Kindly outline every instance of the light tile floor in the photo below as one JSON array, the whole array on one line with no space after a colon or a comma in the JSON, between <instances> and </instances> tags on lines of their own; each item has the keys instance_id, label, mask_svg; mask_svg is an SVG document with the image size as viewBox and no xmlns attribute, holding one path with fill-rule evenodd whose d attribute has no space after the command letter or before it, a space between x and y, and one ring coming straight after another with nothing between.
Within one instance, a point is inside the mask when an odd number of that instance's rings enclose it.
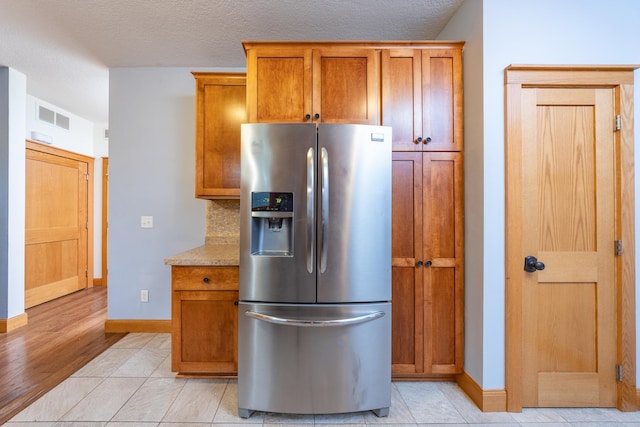
<instances>
[{"instance_id":1,"label":"light tile floor","mask_svg":"<svg viewBox=\"0 0 640 427\"><path fill-rule=\"evenodd\" d=\"M282 425L289 427L317 424L326 427L333 425L356 427L378 424L401 426L436 425L451 427L468 425L481 426L498 425L504 427L514 426L543 427L575 426L586 427L640 426L640 412L626 413L611 409L531 409L518 413L482 413L456 384L431 382L393 382L392 401L389 417L379 418L369 412L334 415L288 415L257 412L248 420L237 417L237 384L236 380L210 379L178 379L170 369L170 334L134 334L128 335L4 425L11 427L81 426L148 427L156 426L177 427L218 427L243 424Z\"/></svg>"}]
</instances>

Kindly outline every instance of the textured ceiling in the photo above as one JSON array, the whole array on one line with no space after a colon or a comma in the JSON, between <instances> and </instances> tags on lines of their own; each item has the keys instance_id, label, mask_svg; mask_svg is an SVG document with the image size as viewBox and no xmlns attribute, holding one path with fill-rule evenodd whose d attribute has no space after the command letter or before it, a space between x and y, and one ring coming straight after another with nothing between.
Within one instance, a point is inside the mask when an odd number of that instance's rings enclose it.
<instances>
[{"instance_id":1,"label":"textured ceiling","mask_svg":"<svg viewBox=\"0 0 640 427\"><path fill-rule=\"evenodd\" d=\"M9 66L27 75L27 93L97 123L108 123L108 67L172 66L185 67L245 67L245 57L241 42L245 40L426 40L435 39L464 0L55 0L0 0L0 66Z\"/></svg>"}]
</instances>

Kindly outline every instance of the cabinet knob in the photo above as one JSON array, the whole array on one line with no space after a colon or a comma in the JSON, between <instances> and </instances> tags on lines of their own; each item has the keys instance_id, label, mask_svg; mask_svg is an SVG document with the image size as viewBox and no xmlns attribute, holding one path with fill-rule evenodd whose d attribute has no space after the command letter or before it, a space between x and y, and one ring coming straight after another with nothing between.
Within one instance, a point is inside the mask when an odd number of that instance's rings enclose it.
<instances>
[{"instance_id":1,"label":"cabinet knob","mask_svg":"<svg viewBox=\"0 0 640 427\"><path fill-rule=\"evenodd\" d=\"M305 117L306 120L308 120L312 117L311 116L310 114L306 114Z\"/></svg>"},{"instance_id":2,"label":"cabinet knob","mask_svg":"<svg viewBox=\"0 0 640 427\"><path fill-rule=\"evenodd\" d=\"M234 306L238 306L239 305L239 301L235 300L237 301L234 301Z\"/></svg>"},{"instance_id":3,"label":"cabinet knob","mask_svg":"<svg viewBox=\"0 0 640 427\"><path fill-rule=\"evenodd\" d=\"M423 261L421 260L420 260L416 262L416 266L419 267L421 267L423 265Z\"/></svg>"},{"instance_id":4,"label":"cabinet knob","mask_svg":"<svg viewBox=\"0 0 640 427\"><path fill-rule=\"evenodd\" d=\"M431 140L431 137L428 137L423 140L423 144L427 144L427 143L431 142L432 138Z\"/></svg>"},{"instance_id":5,"label":"cabinet knob","mask_svg":"<svg viewBox=\"0 0 640 427\"><path fill-rule=\"evenodd\" d=\"M203 280L204 283L209 283L210 279L208 277L204 277Z\"/></svg>"},{"instance_id":6,"label":"cabinet knob","mask_svg":"<svg viewBox=\"0 0 640 427\"><path fill-rule=\"evenodd\" d=\"M320 115L317 113L315 114L314 115L314 119L319 119Z\"/></svg>"},{"instance_id":7,"label":"cabinet knob","mask_svg":"<svg viewBox=\"0 0 640 427\"><path fill-rule=\"evenodd\" d=\"M418 144L422 142L422 137L418 137L414 142L416 144Z\"/></svg>"},{"instance_id":8,"label":"cabinet knob","mask_svg":"<svg viewBox=\"0 0 640 427\"><path fill-rule=\"evenodd\" d=\"M425 262L425 267L430 267L432 265L432 261L430 260Z\"/></svg>"}]
</instances>

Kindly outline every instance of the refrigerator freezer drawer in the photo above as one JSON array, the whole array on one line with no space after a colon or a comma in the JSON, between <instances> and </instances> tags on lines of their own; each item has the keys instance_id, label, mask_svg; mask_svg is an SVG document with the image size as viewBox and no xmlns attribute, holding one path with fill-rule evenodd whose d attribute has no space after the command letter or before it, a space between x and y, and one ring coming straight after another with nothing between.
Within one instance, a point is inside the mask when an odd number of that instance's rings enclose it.
<instances>
[{"instance_id":1,"label":"refrigerator freezer drawer","mask_svg":"<svg viewBox=\"0 0 640 427\"><path fill-rule=\"evenodd\" d=\"M339 413L372 410L379 415L387 415L391 399L391 303L371 303L336 305L324 304L301 305L287 304L241 303L239 309L238 407L240 416L247 417L255 410L280 413L315 414Z\"/></svg>"}]
</instances>

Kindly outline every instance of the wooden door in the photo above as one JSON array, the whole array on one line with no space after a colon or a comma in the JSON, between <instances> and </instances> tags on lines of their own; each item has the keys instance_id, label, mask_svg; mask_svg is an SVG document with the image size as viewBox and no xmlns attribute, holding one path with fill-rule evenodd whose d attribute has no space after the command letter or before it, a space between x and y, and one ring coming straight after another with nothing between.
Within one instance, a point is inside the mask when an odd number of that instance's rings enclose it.
<instances>
[{"instance_id":1,"label":"wooden door","mask_svg":"<svg viewBox=\"0 0 640 427\"><path fill-rule=\"evenodd\" d=\"M247 51L247 112L249 122L303 122L311 119L312 109L311 101L312 93L312 54L310 48L283 47L264 47L259 49L251 48Z\"/></svg>"},{"instance_id":2,"label":"wooden door","mask_svg":"<svg viewBox=\"0 0 640 427\"><path fill-rule=\"evenodd\" d=\"M26 211L25 250L25 307L28 308L87 287L88 283L88 163L77 160L30 149L26 150L26 194L25 207Z\"/></svg>"},{"instance_id":3,"label":"wooden door","mask_svg":"<svg viewBox=\"0 0 640 427\"><path fill-rule=\"evenodd\" d=\"M318 48L313 50L313 88L312 119L320 122L335 123L369 124L374 125L378 124L378 61L377 52L373 49L345 48Z\"/></svg>"},{"instance_id":4,"label":"wooden door","mask_svg":"<svg viewBox=\"0 0 640 427\"><path fill-rule=\"evenodd\" d=\"M461 373L463 367L464 319L464 226L463 169L462 152L432 152L423 154L423 257L425 306L424 311L425 371L437 374L450 374Z\"/></svg>"},{"instance_id":5,"label":"wooden door","mask_svg":"<svg viewBox=\"0 0 640 427\"><path fill-rule=\"evenodd\" d=\"M392 150L397 151L422 151L423 143L422 118L421 51L417 49L384 49L381 53L382 116L381 124L387 126L391 126L393 130L392 135Z\"/></svg>"},{"instance_id":6,"label":"wooden door","mask_svg":"<svg viewBox=\"0 0 640 427\"><path fill-rule=\"evenodd\" d=\"M180 291L174 292L173 311L174 321L179 323L172 329L177 335L174 339L178 341L179 354L172 355L172 370L182 372L213 373L225 373L233 375L237 372L237 355L238 313L237 309L238 291Z\"/></svg>"},{"instance_id":7,"label":"wooden door","mask_svg":"<svg viewBox=\"0 0 640 427\"><path fill-rule=\"evenodd\" d=\"M246 78L244 73L194 73L196 80L196 162L195 193L196 197L208 199L223 198L239 198L240 189L240 150L241 124L247 122L246 107L246 90L245 82Z\"/></svg>"},{"instance_id":8,"label":"wooden door","mask_svg":"<svg viewBox=\"0 0 640 427\"><path fill-rule=\"evenodd\" d=\"M395 377L424 372L424 292L423 281L424 273L422 253L423 249L422 166L422 153L394 152L392 167L392 371Z\"/></svg>"},{"instance_id":9,"label":"wooden door","mask_svg":"<svg viewBox=\"0 0 640 427\"><path fill-rule=\"evenodd\" d=\"M462 119L462 78L461 49L424 49L422 53L421 81L422 85L422 141L424 150L435 151L462 151L463 132Z\"/></svg>"},{"instance_id":10,"label":"wooden door","mask_svg":"<svg viewBox=\"0 0 640 427\"><path fill-rule=\"evenodd\" d=\"M616 286L614 250L615 176L613 118L615 118L613 89L567 88L530 88L522 91L522 114L524 119L523 146L528 147L522 159L523 181L522 207L523 217L522 250L523 256L534 256L545 265L545 269L522 273L523 323L523 384L523 407L578 406L587 407L616 406L616 366Z\"/></svg>"}]
</instances>

